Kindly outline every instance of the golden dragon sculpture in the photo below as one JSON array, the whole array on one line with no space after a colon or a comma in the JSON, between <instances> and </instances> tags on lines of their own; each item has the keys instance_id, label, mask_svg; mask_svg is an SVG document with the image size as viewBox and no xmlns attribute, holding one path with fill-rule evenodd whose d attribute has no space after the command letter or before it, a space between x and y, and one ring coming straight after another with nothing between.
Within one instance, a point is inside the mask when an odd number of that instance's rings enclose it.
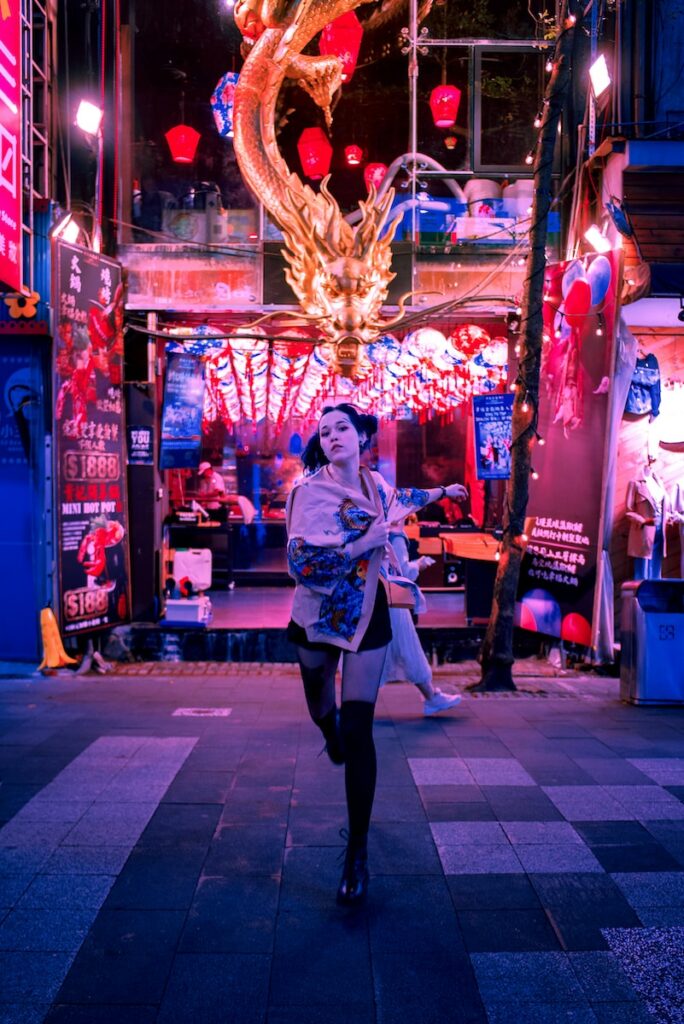
<instances>
[{"instance_id":1,"label":"golden dragon sculpture","mask_svg":"<svg viewBox=\"0 0 684 1024\"><path fill-rule=\"evenodd\" d=\"M236 0L235 23L251 45L239 77L234 104L234 147L243 178L280 228L285 239L286 278L299 301L303 318L317 325L324 336L353 362L353 353L402 319L405 297L400 300L398 316L383 321L381 314L391 280L391 245L397 224L388 220L395 190L389 189L379 201L372 187L367 200L360 203L361 221L352 227L344 218L324 179L317 194L286 166L276 142L275 116L278 94L285 78L295 79L321 107L330 127L332 98L341 84L341 63L336 57L303 55L304 48L331 21L370 0Z\"/></svg>"}]
</instances>

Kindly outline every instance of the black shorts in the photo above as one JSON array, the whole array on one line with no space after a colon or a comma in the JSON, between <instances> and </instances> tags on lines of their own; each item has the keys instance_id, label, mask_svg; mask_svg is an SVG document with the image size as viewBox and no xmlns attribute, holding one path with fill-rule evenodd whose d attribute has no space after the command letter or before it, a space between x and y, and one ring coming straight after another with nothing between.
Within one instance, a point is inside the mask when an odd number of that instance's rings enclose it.
<instances>
[{"instance_id":1,"label":"black shorts","mask_svg":"<svg viewBox=\"0 0 684 1024\"><path fill-rule=\"evenodd\" d=\"M357 650L364 651L382 648L389 644L392 638L392 631L386 594L384 586L379 580L371 618ZM287 637L291 642L308 650L320 651L339 650L338 646L332 643L310 642L303 627L298 624L291 619L287 628Z\"/></svg>"}]
</instances>

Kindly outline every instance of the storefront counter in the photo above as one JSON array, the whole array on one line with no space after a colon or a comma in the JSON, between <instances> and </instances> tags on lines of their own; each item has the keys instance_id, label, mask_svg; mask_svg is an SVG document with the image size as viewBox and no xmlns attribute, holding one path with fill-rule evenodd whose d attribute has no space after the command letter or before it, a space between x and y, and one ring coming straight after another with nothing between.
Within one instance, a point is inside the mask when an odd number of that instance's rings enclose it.
<instances>
[{"instance_id":1,"label":"storefront counter","mask_svg":"<svg viewBox=\"0 0 684 1024\"><path fill-rule=\"evenodd\" d=\"M486 623L490 618L500 541L491 534L480 532L463 532L440 533L444 546L445 558L461 560L464 568L465 608L466 621L468 625Z\"/></svg>"}]
</instances>

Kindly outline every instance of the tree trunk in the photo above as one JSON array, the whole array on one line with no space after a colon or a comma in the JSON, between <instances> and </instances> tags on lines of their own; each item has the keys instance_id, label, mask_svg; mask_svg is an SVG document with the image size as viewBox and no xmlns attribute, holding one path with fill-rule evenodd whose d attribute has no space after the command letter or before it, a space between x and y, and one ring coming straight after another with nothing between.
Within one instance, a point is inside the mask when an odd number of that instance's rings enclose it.
<instances>
[{"instance_id":1,"label":"tree trunk","mask_svg":"<svg viewBox=\"0 0 684 1024\"><path fill-rule=\"evenodd\" d=\"M571 77L571 58L575 30L581 18L579 11L572 19L572 0L563 0L551 74L545 93L543 122L540 131L534 160L534 195L529 236L530 250L523 295L520 338L521 348L512 419L511 475L507 485L503 522L503 538L494 589L492 612L480 654L481 680L467 689L474 691L516 690L512 675L514 614L520 568L525 545L524 526L528 500L532 448L536 438L543 326L543 303L548 217L551 201L553 159L560 119Z\"/></svg>"}]
</instances>

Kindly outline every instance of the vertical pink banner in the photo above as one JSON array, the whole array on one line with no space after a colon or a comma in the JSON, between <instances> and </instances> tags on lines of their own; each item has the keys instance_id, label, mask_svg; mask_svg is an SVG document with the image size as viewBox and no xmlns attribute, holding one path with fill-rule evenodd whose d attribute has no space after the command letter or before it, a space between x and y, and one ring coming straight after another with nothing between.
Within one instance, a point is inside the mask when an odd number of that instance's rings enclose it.
<instances>
[{"instance_id":1,"label":"vertical pink banner","mask_svg":"<svg viewBox=\"0 0 684 1024\"><path fill-rule=\"evenodd\" d=\"M0 286L6 290L20 290L22 281L21 238L22 219L21 152L21 51L20 0L0 0Z\"/></svg>"},{"instance_id":2,"label":"vertical pink banner","mask_svg":"<svg viewBox=\"0 0 684 1024\"><path fill-rule=\"evenodd\" d=\"M538 428L546 443L533 449L534 476L530 484L528 515L535 518L522 566L518 594L517 625L589 647L592 643L606 443L614 359L616 313L620 286L620 252L606 252L547 266L545 278L544 329Z\"/></svg>"}]
</instances>

